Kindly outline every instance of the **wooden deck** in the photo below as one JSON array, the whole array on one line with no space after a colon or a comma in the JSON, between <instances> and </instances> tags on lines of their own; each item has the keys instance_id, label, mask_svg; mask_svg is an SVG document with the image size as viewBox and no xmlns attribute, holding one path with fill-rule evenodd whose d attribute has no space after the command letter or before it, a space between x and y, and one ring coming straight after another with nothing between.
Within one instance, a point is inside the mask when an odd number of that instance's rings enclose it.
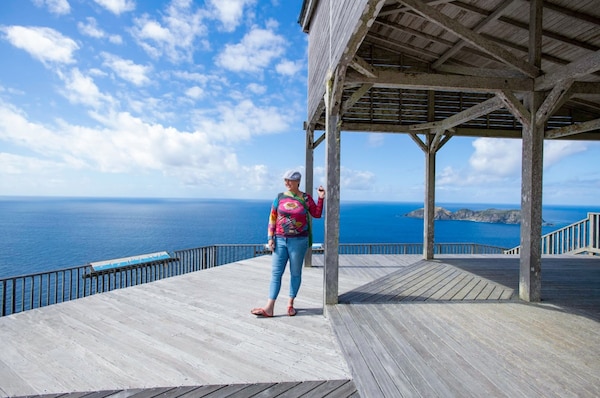
<instances>
[{"instance_id":1,"label":"wooden deck","mask_svg":"<svg viewBox=\"0 0 600 398\"><path fill-rule=\"evenodd\" d=\"M340 256L340 304L322 309L323 285L322 255L314 258L315 267L304 270L302 290L297 300L298 317L286 317L284 299L276 309L276 317L269 319L254 318L248 310L265 302L271 262L267 256L0 318L0 396L32 395L91 396L292 397L427 397L434 396L447 397L596 397L600 396L600 258L569 256L543 258L543 303L527 304L517 300L519 258L511 256L441 256L432 261L422 261L420 256L370 255ZM281 292L287 293L287 278Z\"/></svg>"}]
</instances>

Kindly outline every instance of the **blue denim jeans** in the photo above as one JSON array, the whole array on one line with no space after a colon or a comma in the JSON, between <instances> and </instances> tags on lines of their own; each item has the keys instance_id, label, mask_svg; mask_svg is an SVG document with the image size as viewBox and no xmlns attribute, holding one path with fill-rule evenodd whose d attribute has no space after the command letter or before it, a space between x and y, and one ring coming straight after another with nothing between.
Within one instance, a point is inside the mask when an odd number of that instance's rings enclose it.
<instances>
[{"instance_id":1,"label":"blue denim jeans","mask_svg":"<svg viewBox=\"0 0 600 398\"><path fill-rule=\"evenodd\" d=\"M272 275L270 285L269 299L276 300L281 288L282 277L289 259L290 265L290 297L295 298L299 290L301 284L302 270L304 258L308 247L308 237L297 237L291 238L275 237L275 248L272 257Z\"/></svg>"}]
</instances>

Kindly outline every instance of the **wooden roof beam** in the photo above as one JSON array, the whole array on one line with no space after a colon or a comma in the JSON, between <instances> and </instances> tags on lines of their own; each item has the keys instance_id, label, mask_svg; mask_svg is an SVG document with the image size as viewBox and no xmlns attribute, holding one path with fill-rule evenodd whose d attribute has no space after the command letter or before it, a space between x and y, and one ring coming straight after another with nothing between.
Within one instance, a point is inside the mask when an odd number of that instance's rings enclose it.
<instances>
[{"instance_id":1,"label":"wooden roof beam","mask_svg":"<svg viewBox=\"0 0 600 398\"><path fill-rule=\"evenodd\" d=\"M453 115L443 120L433 122L416 124L405 127L406 131L431 130L437 133L452 129L454 127L487 114L488 114L505 106L501 98L495 96L481 103L463 111Z\"/></svg>"},{"instance_id":2,"label":"wooden roof beam","mask_svg":"<svg viewBox=\"0 0 600 398\"><path fill-rule=\"evenodd\" d=\"M401 12L409 11L410 8L397 4L391 5L383 7L379 14L379 16L395 15ZM432 6L448 3L455 1L456 0L426 0L425 3Z\"/></svg>"},{"instance_id":3,"label":"wooden roof beam","mask_svg":"<svg viewBox=\"0 0 600 398\"><path fill-rule=\"evenodd\" d=\"M498 97L502 100L506 107L522 124L526 126L530 126L531 122L531 116L529 110L525 106L513 93L504 90L498 93Z\"/></svg>"},{"instance_id":4,"label":"wooden roof beam","mask_svg":"<svg viewBox=\"0 0 600 398\"><path fill-rule=\"evenodd\" d=\"M514 7L519 3L515 0L506 0L498 6L494 12L489 15L477 24L472 30L477 33L481 33L487 25L495 21L499 18L505 13L510 11ZM432 64L432 68L436 69L440 66L450 58L457 53L467 44L463 39L458 42L452 48L445 53L441 55L439 59Z\"/></svg>"},{"instance_id":5,"label":"wooden roof beam","mask_svg":"<svg viewBox=\"0 0 600 398\"><path fill-rule=\"evenodd\" d=\"M430 41L439 44L446 46L450 48L454 46L455 42L444 39L437 36L428 34L422 31L405 26L385 20L377 19L374 23L394 30L404 32Z\"/></svg>"},{"instance_id":6,"label":"wooden roof beam","mask_svg":"<svg viewBox=\"0 0 600 398\"><path fill-rule=\"evenodd\" d=\"M536 123L543 124L547 122L551 115L563 105L570 97L572 93L571 88L573 83L573 79L569 79L559 82L548 95L536 113Z\"/></svg>"},{"instance_id":7,"label":"wooden roof beam","mask_svg":"<svg viewBox=\"0 0 600 398\"><path fill-rule=\"evenodd\" d=\"M504 78L526 78L521 72L510 69L496 69L484 68L470 67L454 65L441 65L435 69L440 72L469 76L489 77Z\"/></svg>"},{"instance_id":8,"label":"wooden roof beam","mask_svg":"<svg viewBox=\"0 0 600 398\"><path fill-rule=\"evenodd\" d=\"M341 113L343 115L345 114L348 109L349 109L372 88L373 84L363 84L342 104Z\"/></svg>"},{"instance_id":9,"label":"wooden roof beam","mask_svg":"<svg viewBox=\"0 0 600 398\"><path fill-rule=\"evenodd\" d=\"M563 35L547 30L542 30L542 36L547 37L560 42L572 45L576 47L594 51L599 50L597 46L573 39ZM457 1L452 4L466 10L486 16L491 14L491 12L466 3ZM529 31L531 25L503 16L501 16L498 20L512 26L519 28L526 31Z\"/></svg>"},{"instance_id":10,"label":"wooden roof beam","mask_svg":"<svg viewBox=\"0 0 600 398\"><path fill-rule=\"evenodd\" d=\"M503 46L509 48L516 50L525 54L529 54L529 48L526 46L519 45L504 39L483 33L481 35L487 39ZM547 54L542 53L542 60L548 61L560 65L564 65L569 63L569 61L562 59L558 57Z\"/></svg>"},{"instance_id":11,"label":"wooden roof beam","mask_svg":"<svg viewBox=\"0 0 600 398\"><path fill-rule=\"evenodd\" d=\"M409 134L412 140L425 152L429 151L428 150L427 146L416 133L411 133Z\"/></svg>"},{"instance_id":12,"label":"wooden roof beam","mask_svg":"<svg viewBox=\"0 0 600 398\"><path fill-rule=\"evenodd\" d=\"M410 132L409 135L418 146L426 153L430 151L436 152L440 150L446 142L447 143L452 137L452 131L436 130L438 131L431 131L423 132L427 135L433 135L433 137L430 141L430 149L426 143L414 132Z\"/></svg>"},{"instance_id":13,"label":"wooden roof beam","mask_svg":"<svg viewBox=\"0 0 600 398\"><path fill-rule=\"evenodd\" d=\"M575 11L559 5L558 4L554 4L547 0L545 0L543 4L544 8L558 12L581 21L587 22L596 25L600 26L600 19L592 15Z\"/></svg>"},{"instance_id":14,"label":"wooden roof beam","mask_svg":"<svg viewBox=\"0 0 600 398\"><path fill-rule=\"evenodd\" d=\"M552 88L561 81L569 79L576 79L593 73L600 70L600 50L598 50L564 66L551 73L543 75L535 79L535 91L541 91L548 90Z\"/></svg>"},{"instance_id":15,"label":"wooden roof beam","mask_svg":"<svg viewBox=\"0 0 600 398\"><path fill-rule=\"evenodd\" d=\"M344 83L351 84L373 84L374 87L395 88L418 89L471 92L496 93L502 90L517 92L533 91L533 80L528 78L501 78L466 76L438 74L416 73L406 73L389 70L379 70L377 78L369 78L355 72L349 70Z\"/></svg>"},{"instance_id":16,"label":"wooden roof beam","mask_svg":"<svg viewBox=\"0 0 600 398\"><path fill-rule=\"evenodd\" d=\"M347 122L343 122L342 129L345 132L371 132L395 134L404 134L415 135L424 131L406 131L407 125L401 125L396 122L392 123L379 123ZM522 130L519 125L519 129L501 129L499 128L485 129L469 127L460 127L456 126L452 131L453 136L470 137L508 138L515 139L520 139L522 136ZM318 127L324 129L323 125Z\"/></svg>"},{"instance_id":17,"label":"wooden roof beam","mask_svg":"<svg viewBox=\"0 0 600 398\"><path fill-rule=\"evenodd\" d=\"M544 7L592 24L600 25L599 18L586 14L581 13L544 1ZM487 17L493 14L496 11L491 11L485 10L464 2L452 0L431 0L423 2L431 6L442 4L451 3L455 6ZM558 41L578 47L594 51L599 50L596 46L570 38L566 36L546 30L542 31L543 36ZM385 6L379 14L379 16L393 15L411 10L398 4L397 5ZM527 31L530 28L528 24L501 15L498 20L502 22ZM398 3L402 2L399 0Z\"/></svg>"},{"instance_id":18,"label":"wooden roof beam","mask_svg":"<svg viewBox=\"0 0 600 398\"><path fill-rule=\"evenodd\" d=\"M447 40L404 26L384 20L376 20L375 23L386 27L392 29L413 35L432 42L446 46L450 49L455 46L455 42ZM371 31L367 33L367 37L379 40L387 44L392 44L397 47L410 50L419 55L427 55L428 58L435 60L439 58L438 54L434 52L424 50L415 46L411 46L403 42L395 41L390 40L387 36L380 35ZM486 53L473 48L462 46L463 51L480 56L481 57L495 60L495 58ZM526 48L524 52L528 52ZM489 41L496 41L492 39ZM568 62L563 62L564 64Z\"/></svg>"},{"instance_id":19,"label":"wooden roof beam","mask_svg":"<svg viewBox=\"0 0 600 398\"><path fill-rule=\"evenodd\" d=\"M545 138L550 139L555 139L578 134L595 130L598 130L598 134L600 134L600 119L597 119L585 122L571 125L560 128L545 131Z\"/></svg>"},{"instance_id":20,"label":"wooden roof beam","mask_svg":"<svg viewBox=\"0 0 600 398\"><path fill-rule=\"evenodd\" d=\"M361 57L355 56L350 64L350 67L365 76L370 77L377 77L377 73L376 69Z\"/></svg>"},{"instance_id":21,"label":"wooden roof beam","mask_svg":"<svg viewBox=\"0 0 600 398\"><path fill-rule=\"evenodd\" d=\"M431 62L437 58L438 54L398 41L391 40L387 37L372 32L368 32L365 38L366 41L371 43L375 42L380 44L375 44L390 51L398 53L402 53L420 61Z\"/></svg>"},{"instance_id":22,"label":"wooden roof beam","mask_svg":"<svg viewBox=\"0 0 600 398\"><path fill-rule=\"evenodd\" d=\"M471 45L476 47L490 55L499 61L505 64L523 72L530 77L537 77L540 72L537 67L516 57L510 52L504 48L484 38L480 35L465 27L456 21L430 6L423 3L419 0L401 0L399 1L409 7L429 21L449 31L462 39Z\"/></svg>"},{"instance_id":23,"label":"wooden roof beam","mask_svg":"<svg viewBox=\"0 0 600 398\"><path fill-rule=\"evenodd\" d=\"M600 94L600 82L591 82L577 81L573 83L572 89L573 95L577 94L586 95L591 94L593 95Z\"/></svg>"}]
</instances>

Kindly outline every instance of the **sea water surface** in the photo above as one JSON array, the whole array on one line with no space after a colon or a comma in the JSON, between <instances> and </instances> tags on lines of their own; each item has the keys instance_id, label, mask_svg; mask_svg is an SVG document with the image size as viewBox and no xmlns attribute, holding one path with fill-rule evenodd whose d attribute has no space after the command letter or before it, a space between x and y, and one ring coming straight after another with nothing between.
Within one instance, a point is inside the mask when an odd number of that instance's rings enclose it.
<instances>
[{"instance_id":1,"label":"sea water surface","mask_svg":"<svg viewBox=\"0 0 600 398\"><path fill-rule=\"evenodd\" d=\"M83 265L92 262L156 252L194 248L215 244L258 244L266 242L267 222L272 200L78 198L25 197L0 197L0 278ZM423 220L404 216L409 212L424 206L420 203L342 202L340 206L340 243L420 243L423 239ZM470 242L510 248L519 245L520 226L462 221L435 221L435 239L437 243ZM543 220L554 225L542 227L545 233L584 219L589 211L600 211L600 207L543 206ZM518 209L517 205L469 204L436 204L452 211L463 208L481 210L490 208L505 209ZM323 242L324 219L315 219L313 223L314 242Z\"/></svg>"}]
</instances>

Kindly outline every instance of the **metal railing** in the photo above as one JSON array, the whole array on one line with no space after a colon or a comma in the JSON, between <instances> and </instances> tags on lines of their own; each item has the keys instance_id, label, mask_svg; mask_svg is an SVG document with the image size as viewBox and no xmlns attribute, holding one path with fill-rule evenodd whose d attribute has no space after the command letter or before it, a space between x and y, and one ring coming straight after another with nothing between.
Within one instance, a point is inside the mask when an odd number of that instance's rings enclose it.
<instances>
[{"instance_id":1,"label":"metal railing","mask_svg":"<svg viewBox=\"0 0 600 398\"><path fill-rule=\"evenodd\" d=\"M541 254L579 254L586 253L600 255L600 213L595 213L589 212L587 218L546 234L541 237ZM520 254L520 245L519 246L506 250L504 254Z\"/></svg>"},{"instance_id":2,"label":"metal railing","mask_svg":"<svg viewBox=\"0 0 600 398\"><path fill-rule=\"evenodd\" d=\"M137 285L255 257L269 253L262 244L240 244L236 245L218 245L174 251L168 259L146 262L124 267L110 268L96 272L91 264L58 270L4 278L0 278L0 316L4 316L113 290ZM423 254L423 245L419 243L371 243L367 244L339 244L339 254ZM504 249L498 247L468 243L448 243L434 245L435 254L493 254L502 253ZM323 254L323 249L313 251L316 255Z\"/></svg>"},{"instance_id":3,"label":"metal railing","mask_svg":"<svg viewBox=\"0 0 600 398\"><path fill-rule=\"evenodd\" d=\"M363 243L359 244L339 244L339 254L423 254L423 243ZM505 249L500 247L471 243L440 243L434 245L434 254L503 254Z\"/></svg>"},{"instance_id":4,"label":"metal railing","mask_svg":"<svg viewBox=\"0 0 600 398\"><path fill-rule=\"evenodd\" d=\"M171 254L173 258L166 260L153 261L126 267L116 268L95 272L90 264L52 271L31 274L5 278L0 278L0 317L20 312L113 290L141 284L238 261L256 256L265 247L262 245L242 244L240 245L217 245L176 251Z\"/></svg>"}]
</instances>

